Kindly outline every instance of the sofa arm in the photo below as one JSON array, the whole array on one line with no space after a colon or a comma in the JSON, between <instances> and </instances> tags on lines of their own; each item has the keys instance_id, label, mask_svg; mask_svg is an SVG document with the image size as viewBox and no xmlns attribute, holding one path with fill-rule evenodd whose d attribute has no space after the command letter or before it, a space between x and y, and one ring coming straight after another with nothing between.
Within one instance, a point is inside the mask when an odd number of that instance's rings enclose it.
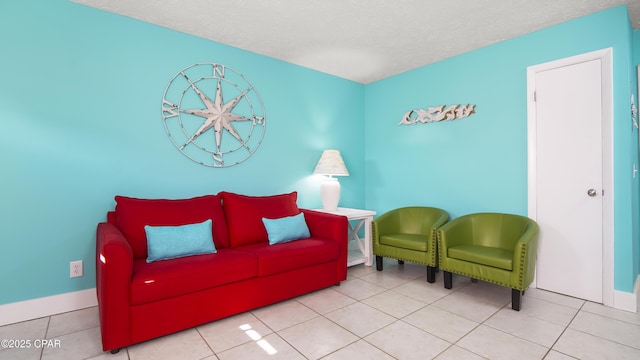
<instances>
[{"instance_id":1,"label":"sofa arm","mask_svg":"<svg viewBox=\"0 0 640 360\"><path fill-rule=\"evenodd\" d=\"M527 227L525 231L516 243L514 250L512 282L512 285L519 290L523 291L528 287L533 280L535 269L539 228L537 224L532 221Z\"/></svg>"},{"instance_id":2,"label":"sofa arm","mask_svg":"<svg viewBox=\"0 0 640 360\"><path fill-rule=\"evenodd\" d=\"M312 236L315 237L330 239L334 240L342 244L347 245L348 229L348 219L344 216L326 213L312 210L303 209L301 210L304 214L307 225Z\"/></svg>"},{"instance_id":3,"label":"sofa arm","mask_svg":"<svg viewBox=\"0 0 640 360\"><path fill-rule=\"evenodd\" d=\"M304 209L300 209L304 214L306 222L312 237L316 237L320 238L333 240L338 243L340 247L340 251L338 267L338 277L337 282L341 281L346 279L347 269L348 247L348 230L349 224L346 216L344 216Z\"/></svg>"},{"instance_id":4,"label":"sofa arm","mask_svg":"<svg viewBox=\"0 0 640 360\"><path fill-rule=\"evenodd\" d=\"M131 334L130 323L130 291L133 262L133 254L130 245L118 228L113 223L98 223L96 234L96 287L99 309L103 349L104 351L118 349L130 343Z\"/></svg>"}]
</instances>

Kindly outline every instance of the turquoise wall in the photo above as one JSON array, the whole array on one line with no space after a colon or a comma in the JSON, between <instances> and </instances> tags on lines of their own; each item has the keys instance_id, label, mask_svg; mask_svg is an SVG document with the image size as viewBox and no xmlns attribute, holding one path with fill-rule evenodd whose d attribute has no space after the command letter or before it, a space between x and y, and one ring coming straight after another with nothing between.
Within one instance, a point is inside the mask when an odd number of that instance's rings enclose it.
<instances>
[{"instance_id":1,"label":"turquoise wall","mask_svg":"<svg viewBox=\"0 0 640 360\"><path fill-rule=\"evenodd\" d=\"M0 304L81 290L94 287L94 227L114 205L113 195L178 198L226 190L257 195L299 190L301 207L320 207L319 180L310 175L323 148L340 148L352 176L340 179L343 187L341 206L370 208L382 212L395 207L411 204L428 204L445 208L454 216L477 211L500 211L527 214L526 116L526 66L609 47L614 48L615 144L615 288L629 293L638 274L638 182L628 174L637 157L637 132L629 129L629 95L635 87L633 67L640 59L630 48L640 49L637 33L632 33L625 7L615 8L401 74L366 86L259 55L62 0L27 0L5 4L0 29L1 56L0 101L2 131L0 135L0 218L4 219L0 228ZM183 67L199 62L219 62L242 72L260 92L266 109L268 125L263 144L251 158L232 168L214 169L195 164L173 148L163 129L160 113L161 96L170 78ZM426 125L397 126L406 111L431 105L477 103L477 113L466 119ZM85 277L69 279L69 260L85 260Z\"/></svg>"},{"instance_id":2,"label":"turquoise wall","mask_svg":"<svg viewBox=\"0 0 640 360\"><path fill-rule=\"evenodd\" d=\"M87 289L95 286L94 255L96 225L114 205L113 195L177 198L217 192L223 190L259 195L298 190L301 207L320 207L319 180L310 176L323 149L336 148L341 151L352 176L341 179L343 190L341 206L364 207L364 110L364 85L227 46L62 0L22 0L3 4L0 25L0 68L2 72L0 79L0 162L2 170L0 192L0 285L0 304ZM227 65L243 73L258 90L265 105L268 125L262 145L252 157L237 166L215 169L196 164L177 151L165 134L160 112L163 93L171 77L184 67L199 62L215 62ZM83 278L69 279L69 261L82 259L85 265Z\"/></svg>"},{"instance_id":3,"label":"turquoise wall","mask_svg":"<svg viewBox=\"0 0 640 360\"><path fill-rule=\"evenodd\" d=\"M640 64L640 30L632 30L632 68L630 71L632 92L635 97L636 108L640 108L640 102L638 88L638 72L637 68ZM640 225L638 222L634 222L634 239L637 240L633 242L633 249L632 253L636 254L633 268L634 270L634 274L640 274L640 240L638 240L640 232ZM640 187L635 185L634 190L634 197L633 195L634 206L639 207L640 197ZM640 158L640 143L637 148L639 153L638 155ZM638 138L636 138L636 144L638 144ZM638 216L634 216L634 219L638 219ZM640 123L640 115L638 120Z\"/></svg>"},{"instance_id":4,"label":"turquoise wall","mask_svg":"<svg viewBox=\"0 0 640 360\"><path fill-rule=\"evenodd\" d=\"M480 211L494 211L527 215L527 125L526 70L529 66L605 48L613 47L614 86L615 258L615 289L631 293L637 274L638 216L637 194L638 180L632 178L632 165L637 162L637 130L632 128L630 119L631 27L626 6L608 10L490 46L370 84L365 89L366 144L365 159L367 165L366 206L380 213L396 207L418 204L440 207L447 210L452 217ZM469 104L477 104L476 114L464 119L428 124L398 125L403 115L410 110L445 104Z\"/></svg>"}]
</instances>

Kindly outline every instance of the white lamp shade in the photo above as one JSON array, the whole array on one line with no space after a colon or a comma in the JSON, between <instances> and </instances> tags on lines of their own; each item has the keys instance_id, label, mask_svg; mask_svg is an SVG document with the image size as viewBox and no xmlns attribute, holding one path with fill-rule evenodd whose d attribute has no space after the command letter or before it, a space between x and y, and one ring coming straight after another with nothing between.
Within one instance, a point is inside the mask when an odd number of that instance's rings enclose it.
<instances>
[{"instance_id":1,"label":"white lamp shade","mask_svg":"<svg viewBox=\"0 0 640 360\"><path fill-rule=\"evenodd\" d=\"M337 150L324 150L322 155L315 168L314 174L336 176L348 176L349 173L346 167L339 151Z\"/></svg>"}]
</instances>

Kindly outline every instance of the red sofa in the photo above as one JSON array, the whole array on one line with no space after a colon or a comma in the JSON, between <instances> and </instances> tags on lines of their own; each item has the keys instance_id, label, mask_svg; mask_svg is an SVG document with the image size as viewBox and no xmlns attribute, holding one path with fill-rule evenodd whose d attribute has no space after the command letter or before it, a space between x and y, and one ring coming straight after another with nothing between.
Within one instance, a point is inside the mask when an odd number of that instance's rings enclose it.
<instances>
[{"instance_id":1,"label":"red sofa","mask_svg":"<svg viewBox=\"0 0 640 360\"><path fill-rule=\"evenodd\" d=\"M108 213L106 222L98 224L96 243L96 282L103 350L117 352L120 348L226 317L337 284L346 279L348 221L345 217L297 208L297 193L258 197L222 192L218 194L178 200L142 199L116 196L116 209ZM151 262L146 261L148 255L145 225L160 226L173 226L197 223L212 219L212 238L217 252ZM262 218L275 219L295 215L302 212L311 237L270 246Z\"/></svg>"}]
</instances>

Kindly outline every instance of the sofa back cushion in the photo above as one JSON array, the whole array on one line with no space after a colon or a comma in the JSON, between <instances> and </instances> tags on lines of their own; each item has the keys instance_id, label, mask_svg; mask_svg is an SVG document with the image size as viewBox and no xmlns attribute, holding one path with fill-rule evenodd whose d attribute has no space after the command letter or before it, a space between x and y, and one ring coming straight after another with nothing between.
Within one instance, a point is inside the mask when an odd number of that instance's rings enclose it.
<instances>
[{"instance_id":1,"label":"sofa back cushion","mask_svg":"<svg viewBox=\"0 0 640 360\"><path fill-rule=\"evenodd\" d=\"M228 230L225 218L218 195L207 195L188 199L169 200L165 199L141 199L122 196L116 196L115 221L116 226L121 230L129 242L135 259L146 259L148 255L147 248L147 240L145 230L145 225L156 226L173 226L200 223L210 219L213 223L213 240L217 249L228 247L229 243L228 236Z\"/></svg>"},{"instance_id":2,"label":"sofa back cushion","mask_svg":"<svg viewBox=\"0 0 640 360\"><path fill-rule=\"evenodd\" d=\"M240 246L261 242L268 242L268 237L267 232L261 218L268 218L273 219L296 215L301 212L297 205L297 192L268 196L251 196L243 195L227 192L222 192L218 194L222 199L223 207L226 216L229 233L229 239L230 247L234 248Z\"/></svg>"}]
</instances>

